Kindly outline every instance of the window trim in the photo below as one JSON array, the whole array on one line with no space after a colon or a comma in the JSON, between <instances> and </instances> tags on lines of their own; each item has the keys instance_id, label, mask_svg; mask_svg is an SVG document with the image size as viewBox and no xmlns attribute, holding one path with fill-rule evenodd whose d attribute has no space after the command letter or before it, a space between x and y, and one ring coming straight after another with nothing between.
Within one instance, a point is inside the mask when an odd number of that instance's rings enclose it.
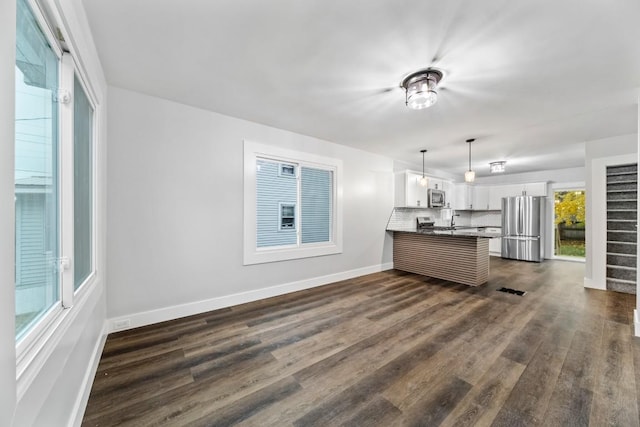
<instances>
[{"instance_id":1,"label":"window trim","mask_svg":"<svg viewBox=\"0 0 640 427\"><path fill-rule=\"evenodd\" d=\"M343 163L341 159L333 158L244 140L244 184L243 265L249 265L329 255L342 253L343 249L342 171ZM331 234L332 240L328 242L311 243L292 246L257 248L256 187L256 162L260 157L288 164L297 164L297 171L302 165L331 170L334 176ZM296 227L298 234L300 229Z\"/></svg>"},{"instance_id":2,"label":"window trim","mask_svg":"<svg viewBox=\"0 0 640 427\"><path fill-rule=\"evenodd\" d=\"M56 28L65 35L65 39L70 40L63 25L51 25L62 21L57 10L38 0L26 0L40 28L59 61L58 87L67 89L73 98L73 77L78 79L93 110L91 135L92 151L91 157L92 193L91 197L92 271L78 288L74 290L73 268L67 268L66 272L71 271L70 279L60 272L59 300L41 315L40 319L15 342L17 399L21 399L26 391L54 351L68 329L72 326L82 307L96 300L100 288L96 285L99 279L98 274L99 247L98 239L98 152L101 129L100 118L103 113L85 67L75 53L74 46L63 47L51 29ZM59 102L58 151L59 182L60 202L58 224L60 236L58 244L60 248L59 258L74 257L73 250L69 251L65 243L65 239L71 239L73 249L73 227L73 103L65 104ZM64 62L71 60L70 79L65 80ZM71 108L71 120L63 114L62 109ZM70 172L70 186L63 181L63 175ZM63 133L65 127L71 130L70 138ZM71 222L63 216L71 214ZM70 304L62 304L66 297ZM72 53L68 53L69 47Z\"/></svg>"},{"instance_id":3,"label":"window trim","mask_svg":"<svg viewBox=\"0 0 640 427\"><path fill-rule=\"evenodd\" d=\"M56 320L62 313L62 280L60 280L58 285L59 300L40 316L38 321L28 330L21 335L20 340L16 339L16 362L18 366L24 358L26 353L38 343L56 321ZM59 45L46 20L43 12L39 4L34 0L25 0L30 8L33 15L53 52L57 57L59 62L58 81L61 82L62 76L62 56L63 52ZM61 130L59 125L58 130L58 149L62 151L60 136L61 138ZM61 199L60 189L61 183L59 179L58 184L59 198ZM58 216L58 227L60 227L61 215L59 211ZM61 241L62 237L60 236L57 244L61 247ZM62 152L58 157L58 162L60 162ZM60 119L60 111L58 111L58 116ZM14 289L16 285L14 282Z\"/></svg>"}]
</instances>

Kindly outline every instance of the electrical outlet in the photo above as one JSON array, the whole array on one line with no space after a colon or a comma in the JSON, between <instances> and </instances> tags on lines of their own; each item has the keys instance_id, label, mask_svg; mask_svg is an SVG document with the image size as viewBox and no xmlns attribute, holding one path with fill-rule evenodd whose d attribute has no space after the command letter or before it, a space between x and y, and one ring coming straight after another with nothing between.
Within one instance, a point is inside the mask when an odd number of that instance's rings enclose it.
<instances>
[{"instance_id":1,"label":"electrical outlet","mask_svg":"<svg viewBox=\"0 0 640 427\"><path fill-rule=\"evenodd\" d=\"M130 327L130 319L122 319L118 320L113 321L113 330L115 331L128 328Z\"/></svg>"}]
</instances>

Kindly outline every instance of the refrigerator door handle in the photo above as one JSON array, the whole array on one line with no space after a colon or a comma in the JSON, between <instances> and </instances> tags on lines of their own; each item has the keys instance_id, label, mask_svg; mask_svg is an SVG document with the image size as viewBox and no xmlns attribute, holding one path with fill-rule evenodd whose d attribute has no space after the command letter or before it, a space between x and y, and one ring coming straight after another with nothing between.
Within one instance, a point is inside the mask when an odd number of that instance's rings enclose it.
<instances>
[{"instance_id":1,"label":"refrigerator door handle","mask_svg":"<svg viewBox=\"0 0 640 427\"><path fill-rule=\"evenodd\" d=\"M517 198L518 205L517 210L518 208L518 227L517 234L519 235L523 234L523 218L524 214L523 199L519 197L520 198Z\"/></svg>"}]
</instances>

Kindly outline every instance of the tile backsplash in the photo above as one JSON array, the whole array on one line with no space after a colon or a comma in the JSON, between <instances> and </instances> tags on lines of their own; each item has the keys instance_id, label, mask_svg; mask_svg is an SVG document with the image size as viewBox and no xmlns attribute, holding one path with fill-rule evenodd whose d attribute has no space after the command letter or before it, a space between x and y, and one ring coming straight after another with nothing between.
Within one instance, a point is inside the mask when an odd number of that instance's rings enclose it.
<instances>
[{"instance_id":1,"label":"tile backsplash","mask_svg":"<svg viewBox=\"0 0 640 427\"><path fill-rule=\"evenodd\" d=\"M436 226L449 226L451 223L451 216L455 211L455 224L459 226L488 226L501 227L501 211L479 211L475 212L469 211L457 211L447 208L442 209L420 208L411 208L397 207L393 209L387 225L387 229L399 229L414 228L416 225L416 217L429 217L434 221Z\"/></svg>"}]
</instances>

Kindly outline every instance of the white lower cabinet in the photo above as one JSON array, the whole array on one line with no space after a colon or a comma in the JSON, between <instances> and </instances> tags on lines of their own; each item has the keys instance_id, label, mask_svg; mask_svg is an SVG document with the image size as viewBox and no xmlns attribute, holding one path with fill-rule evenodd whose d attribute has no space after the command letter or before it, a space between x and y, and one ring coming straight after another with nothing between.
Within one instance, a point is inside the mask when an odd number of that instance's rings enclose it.
<instances>
[{"instance_id":1,"label":"white lower cabinet","mask_svg":"<svg viewBox=\"0 0 640 427\"><path fill-rule=\"evenodd\" d=\"M492 238L489 242L489 254L497 256L501 256L501 238ZM501 228L493 228L489 227L491 228L486 228L485 232L492 233L501 233Z\"/></svg>"}]
</instances>

